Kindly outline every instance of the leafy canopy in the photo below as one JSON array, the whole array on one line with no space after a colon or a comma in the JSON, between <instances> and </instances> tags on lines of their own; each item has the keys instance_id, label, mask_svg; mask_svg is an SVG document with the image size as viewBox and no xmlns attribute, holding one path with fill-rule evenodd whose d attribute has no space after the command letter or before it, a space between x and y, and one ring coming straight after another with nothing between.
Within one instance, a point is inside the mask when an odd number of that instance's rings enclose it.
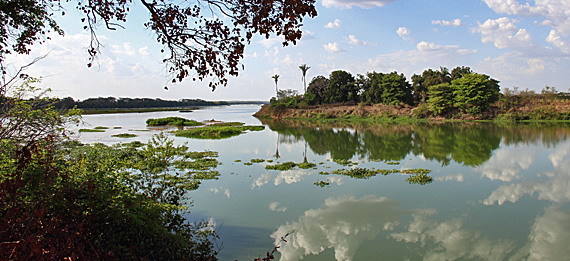
<instances>
[{"instance_id":1,"label":"leafy canopy","mask_svg":"<svg viewBox=\"0 0 570 261\"><path fill-rule=\"evenodd\" d=\"M218 85L227 85L227 76L238 76L239 63L243 56L245 46L255 34L268 38L273 34L284 36L283 45L294 44L302 37L301 27L304 16L315 17L317 13L315 7L315 0L294 0L290 1L266 0L199 0L191 2L168 0L134 0L139 2L145 7L149 17L144 26L154 33L158 42L163 45L164 59L173 82L178 82L188 77L198 80L211 78L210 87L214 90ZM53 18L54 11L63 13L65 3L76 3L76 9L82 13L83 29L91 33L91 40L88 52L90 58L89 67L99 52L100 45L96 33L98 24L103 24L109 30L120 29L127 19L133 0L80 1L76 0L1 0L0 5L0 66L4 75L6 73L5 62L6 54L14 52L20 54L29 54L31 45L45 41L48 34L53 31L61 35L65 34Z\"/></svg>"}]
</instances>

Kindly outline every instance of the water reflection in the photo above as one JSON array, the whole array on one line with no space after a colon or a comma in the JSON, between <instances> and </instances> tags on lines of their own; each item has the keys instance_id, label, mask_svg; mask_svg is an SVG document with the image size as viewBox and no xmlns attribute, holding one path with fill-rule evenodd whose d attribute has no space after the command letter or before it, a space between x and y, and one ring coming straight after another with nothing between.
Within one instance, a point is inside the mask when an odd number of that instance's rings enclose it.
<instances>
[{"instance_id":1,"label":"water reflection","mask_svg":"<svg viewBox=\"0 0 570 261\"><path fill-rule=\"evenodd\" d=\"M333 249L335 260L353 260L366 241L375 241L372 245L397 243L406 245L404 252L376 253L376 257L382 256L389 259L458 260L471 259L482 260L565 260L570 254L570 250L567 246L570 242L570 212L558 206L547 207L542 215L538 215L532 225L526 242L518 242L512 239L508 235L493 237L479 230L469 228L466 221L471 219L466 215L441 221L436 219L437 209L423 209L399 210L397 200L371 195L357 199L353 197L335 198L327 198L324 208L308 210L296 221L282 225L271 235L277 245L283 235L290 233L279 249L281 260L300 260L307 256L323 254L327 249ZM400 222L411 216L412 220L401 227ZM273 211L278 211L279 203L275 204Z\"/></svg>"},{"instance_id":2,"label":"water reflection","mask_svg":"<svg viewBox=\"0 0 570 261\"><path fill-rule=\"evenodd\" d=\"M432 124L428 123L371 125L363 124L312 124L305 121L279 120L262 119L263 123L280 135L281 141L296 142L304 140L315 154L322 155L329 154L334 160L348 160L356 156L363 159L386 161L400 161L410 154L439 162L443 166L447 166L451 161L472 167L477 167L490 159L494 151L500 147L501 141L508 145L542 143L549 147L566 140L570 132L569 124L534 124L500 125L488 123L476 123L468 124L446 123Z\"/></svg>"},{"instance_id":3,"label":"water reflection","mask_svg":"<svg viewBox=\"0 0 570 261\"><path fill-rule=\"evenodd\" d=\"M281 254L281 260L299 260L308 255L317 255L329 248L333 249L336 260L351 260L363 241L375 239L381 231L391 230L396 226L401 215L410 214L410 212L398 210L396 201L383 197L368 196L358 199L353 197L341 198L330 198L325 201L325 207L321 209L312 209L307 211L297 221L280 226L271 236L278 243L283 235L293 232L286 238L287 242L278 249Z\"/></svg>"}]
</instances>

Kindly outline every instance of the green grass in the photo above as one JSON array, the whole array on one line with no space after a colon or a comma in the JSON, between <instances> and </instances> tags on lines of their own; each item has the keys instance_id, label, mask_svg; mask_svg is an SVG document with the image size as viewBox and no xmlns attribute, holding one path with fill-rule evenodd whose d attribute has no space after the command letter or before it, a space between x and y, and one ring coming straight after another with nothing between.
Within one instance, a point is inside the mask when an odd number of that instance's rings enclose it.
<instances>
[{"instance_id":1,"label":"green grass","mask_svg":"<svg viewBox=\"0 0 570 261\"><path fill-rule=\"evenodd\" d=\"M179 117L165 117L167 118L149 119L148 118L146 122L148 126L200 126L205 124L198 122L194 120L191 120Z\"/></svg>"},{"instance_id":2,"label":"green grass","mask_svg":"<svg viewBox=\"0 0 570 261\"><path fill-rule=\"evenodd\" d=\"M105 132L105 130L97 129L79 129L79 132Z\"/></svg>"},{"instance_id":3,"label":"green grass","mask_svg":"<svg viewBox=\"0 0 570 261\"><path fill-rule=\"evenodd\" d=\"M126 138L130 138L137 137L137 135L128 133L122 133L120 134L112 135L112 137Z\"/></svg>"},{"instance_id":4,"label":"green grass","mask_svg":"<svg viewBox=\"0 0 570 261\"><path fill-rule=\"evenodd\" d=\"M109 127L99 126L98 126L93 129L100 130L104 130L109 129Z\"/></svg>"}]
</instances>

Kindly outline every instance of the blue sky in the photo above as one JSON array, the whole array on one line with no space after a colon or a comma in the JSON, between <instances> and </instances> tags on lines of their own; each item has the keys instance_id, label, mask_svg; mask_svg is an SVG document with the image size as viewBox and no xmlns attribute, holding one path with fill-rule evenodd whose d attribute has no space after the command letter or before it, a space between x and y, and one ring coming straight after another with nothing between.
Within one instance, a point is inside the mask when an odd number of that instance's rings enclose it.
<instances>
[{"instance_id":1,"label":"blue sky","mask_svg":"<svg viewBox=\"0 0 570 261\"><path fill-rule=\"evenodd\" d=\"M299 65L306 64L311 67L307 73L307 81L318 75L328 76L333 70L346 70L355 75L375 71L404 73L408 79L428 68L468 66L477 72L487 74L500 81L501 88L518 88L539 91L548 85L563 91L570 91L570 0L539 0L533 1L504 0L317 0L317 18L304 20L304 37L294 46L282 47L280 37L267 38L255 37L247 48L243 62L245 68L238 77L231 77L227 86L218 88L213 93L206 83L187 80L175 85L170 85L154 35L143 27L147 15L140 3L134 1L124 29L109 32L101 25L98 35L103 44L102 53L92 68L87 68L87 50L89 35L83 31L74 7L69 5L65 16L56 18L66 33L65 37L55 37L46 44L34 46L31 56L10 57L14 66L30 61L33 57L48 53L47 57L28 70L28 74L43 77L42 85L51 88L54 96L82 99L93 97L145 97L171 99L196 98L210 100L268 100L276 94L272 75L279 74L279 89L303 90ZM164 90L165 84L170 90Z\"/></svg>"}]
</instances>

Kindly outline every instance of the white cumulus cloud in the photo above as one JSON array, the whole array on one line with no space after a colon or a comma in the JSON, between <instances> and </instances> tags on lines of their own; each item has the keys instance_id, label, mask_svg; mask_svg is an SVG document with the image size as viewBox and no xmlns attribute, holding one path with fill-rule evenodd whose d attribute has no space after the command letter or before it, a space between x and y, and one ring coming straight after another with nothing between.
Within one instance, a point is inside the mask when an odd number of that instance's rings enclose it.
<instances>
[{"instance_id":1,"label":"white cumulus cloud","mask_svg":"<svg viewBox=\"0 0 570 261\"><path fill-rule=\"evenodd\" d=\"M407 40L409 39L410 31L405 27L399 27L397 31L396 31L397 33L402 39Z\"/></svg>"},{"instance_id":2,"label":"white cumulus cloud","mask_svg":"<svg viewBox=\"0 0 570 261\"><path fill-rule=\"evenodd\" d=\"M326 28L341 28L341 20L337 19L336 19L332 22L330 22L325 25Z\"/></svg>"},{"instance_id":3,"label":"white cumulus cloud","mask_svg":"<svg viewBox=\"0 0 570 261\"><path fill-rule=\"evenodd\" d=\"M358 39L353 35L349 35L349 36L345 38L348 42L349 44L356 45L360 45L365 46L374 45L367 41L363 41L359 39Z\"/></svg>"},{"instance_id":4,"label":"white cumulus cloud","mask_svg":"<svg viewBox=\"0 0 570 261\"><path fill-rule=\"evenodd\" d=\"M325 45L323 45L324 49L328 52L333 53L341 53L346 51L342 49L341 49L338 44L338 43L334 42L336 43L329 43Z\"/></svg>"}]
</instances>

